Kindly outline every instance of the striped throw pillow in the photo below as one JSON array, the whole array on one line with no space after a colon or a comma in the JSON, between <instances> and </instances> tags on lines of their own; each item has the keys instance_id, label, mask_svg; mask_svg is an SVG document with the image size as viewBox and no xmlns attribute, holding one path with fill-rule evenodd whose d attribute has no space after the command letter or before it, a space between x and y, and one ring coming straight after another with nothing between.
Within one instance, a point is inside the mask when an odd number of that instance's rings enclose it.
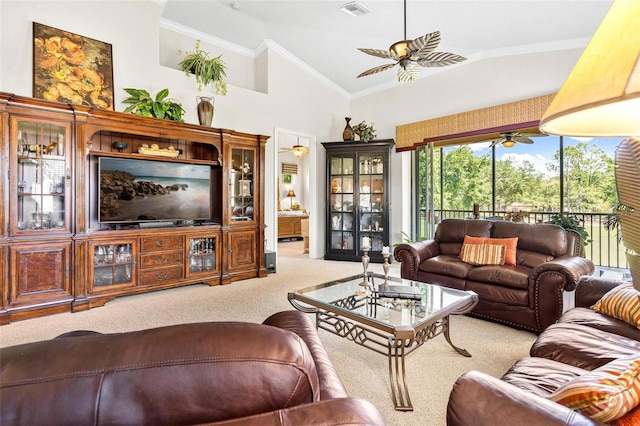
<instances>
[{"instance_id":1,"label":"striped throw pillow","mask_svg":"<svg viewBox=\"0 0 640 426\"><path fill-rule=\"evenodd\" d=\"M637 327L640 328L640 292L635 289L632 282L627 282L616 287L609 291L590 308L611 317L617 318Z\"/></svg>"},{"instance_id":2,"label":"striped throw pillow","mask_svg":"<svg viewBox=\"0 0 640 426\"><path fill-rule=\"evenodd\" d=\"M504 265L505 261L505 246L492 244L463 244L460 256L461 260L472 265Z\"/></svg>"},{"instance_id":3,"label":"striped throw pillow","mask_svg":"<svg viewBox=\"0 0 640 426\"><path fill-rule=\"evenodd\" d=\"M623 416L640 404L640 358L634 356L614 360L603 366L582 375L566 383L551 394L548 398L595 420L602 422L608 422Z\"/></svg>"}]
</instances>

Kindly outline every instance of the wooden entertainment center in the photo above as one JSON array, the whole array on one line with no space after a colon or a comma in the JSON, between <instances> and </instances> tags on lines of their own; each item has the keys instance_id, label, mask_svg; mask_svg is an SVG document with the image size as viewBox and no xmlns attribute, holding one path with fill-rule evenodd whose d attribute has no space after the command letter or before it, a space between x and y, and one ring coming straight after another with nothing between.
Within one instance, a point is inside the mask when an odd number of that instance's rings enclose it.
<instances>
[{"instance_id":1,"label":"wooden entertainment center","mask_svg":"<svg viewBox=\"0 0 640 426\"><path fill-rule=\"evenodd\" d=\"M0 323L68 311L80 311L104 304L115 297L199 283L214 285L267 275L264 254L264 154L267 136L207 127L53 102L0 92L0 128L3 142L2 150L0 195L4 208L0 209L0 260L1 276ZM210 217L205 220L151 221L116 223L99 222L100 194L98 171L98 158L121 158L210 167ZM126 198L112 199L114 207L125 203Z\"/></svg>"}]
</instances>

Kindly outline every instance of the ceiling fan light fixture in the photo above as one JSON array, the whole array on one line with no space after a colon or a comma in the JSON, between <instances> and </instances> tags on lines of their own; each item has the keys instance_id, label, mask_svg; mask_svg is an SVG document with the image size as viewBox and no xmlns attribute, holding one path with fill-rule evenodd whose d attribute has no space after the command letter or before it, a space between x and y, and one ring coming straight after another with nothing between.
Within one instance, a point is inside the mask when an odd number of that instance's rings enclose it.
<instances>
[{"instance_id":1,"label":"ceiling fan light fixture","mask_svg":"<svg viewBox=\"0 0 640 426\"><path fill-rule=\"evenodd\" d=\"M502 145L506 148L510 148L514 146L516 142L510 139L508 139L504 141L503 140Z\"/></svg>"},{"instance_id":2,"label":"ceiling fan light fixture","mask_svg":"<svg viewBox=\"0 0 640 426\"><path fill-rule=\"evenodd\" d=\"M292 151L293 155L297 158L300 158L307 154L308 153L308 149L305 147L301 145L295 145L292 147Z\"/></svg>"},{"instance_id":3,"label":"ceiling fan light fixture","mask_svg":"<svg viewBox=\"0 0 640 426\"><path fill-rule=\"evenodd\" d=\"M409 56L409 44L411 40L403 40L397 42L390 46L389 51L392 56L394 55L402 59Z\"/></svg>"}]
</instances>

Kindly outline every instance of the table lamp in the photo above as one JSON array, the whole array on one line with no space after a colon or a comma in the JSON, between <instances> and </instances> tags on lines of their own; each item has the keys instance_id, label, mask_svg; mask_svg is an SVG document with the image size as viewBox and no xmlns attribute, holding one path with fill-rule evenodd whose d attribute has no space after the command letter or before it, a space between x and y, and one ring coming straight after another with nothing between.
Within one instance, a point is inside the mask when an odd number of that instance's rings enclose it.
<instances>
[{"instance_id":1,"label":"table lamp","mask_svg":"<svg viewBox=\"0 0 640 426\"><path fill-rule=\"evenodd\" d=\"M289 190L286 196L286 197L290 198L290 209L292 209L293 198L296 196L294 191L293 190Z\"/></svg>"},{"instance_id":2,"label":"table lamp","mask_svg":"<svg viewBox=\"0 0 640 426\"><path fill-rule=\"evenodd\" d=\"M640 0L616 0L610 9L565 82L558 92L540 121L540 128L543 132L557 135L581 137L620 137L627 138L617 147L615 156L617 189L620 206L618 212L623 241L627 250L627 257L636 290L640 288L640 195L637 190L637 183L640 178L640 62L640 34L637 25L640 20Z\"/></svg>"}]
</instances>

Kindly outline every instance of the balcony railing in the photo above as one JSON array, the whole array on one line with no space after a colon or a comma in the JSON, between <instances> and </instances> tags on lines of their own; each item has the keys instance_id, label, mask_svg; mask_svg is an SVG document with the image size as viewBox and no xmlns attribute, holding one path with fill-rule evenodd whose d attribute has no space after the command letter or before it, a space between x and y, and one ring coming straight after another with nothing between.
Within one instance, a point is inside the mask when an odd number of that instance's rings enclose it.
<instances>
[{"instance_id":1,"label":"balcony railing","mask_svg":"<svg viewBox=\"0 0 640 426\"><path fill-rule=\"evenodd\" d=\"M618 233L616 229L612 230L608 229L605 225L608 213L566 213L577 218L588 233L591 241L585 247L585 257L589 258L597 266L616 268L628 268L625 253L625 248L622 243L618 238ZM469 210L435 210L436 223L445 218L468 218L472 217L473 212ZM528 217L524 217L523 221L530 223L543 223L549 221L551 217L558 212L542 212L532 211L528 213ZM480 218L484 218L494 216L504 217L506 213L502 212L480 211ZM426 223L424 211L422 211L421 223ZM425 236L430 239L433 236Z\"/></svg>"}]
</instances>

